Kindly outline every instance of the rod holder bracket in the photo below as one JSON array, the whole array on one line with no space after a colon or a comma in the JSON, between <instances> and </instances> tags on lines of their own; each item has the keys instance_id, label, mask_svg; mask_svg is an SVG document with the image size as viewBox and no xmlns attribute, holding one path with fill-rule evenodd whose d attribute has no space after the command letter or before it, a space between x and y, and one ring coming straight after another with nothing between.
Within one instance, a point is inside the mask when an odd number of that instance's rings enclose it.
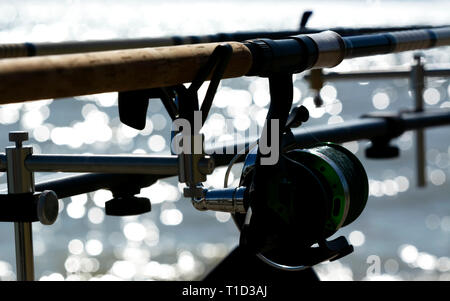
<instances>
[{"instance_id":1,"label":"rod holder bracket","mask_svg":"<svg viewBox=\"0 0 450 301\"><path fill-rule=\"evenodd\" d=\"M176 96L175 101L177 105L177 111L173 119L176 123L180 118L189 123L191 132L187 132L183 125L183 132L178 132L172 131L172 136L182 139L182 150L178 151L179 181L188 185L184 190L184 196L192 198L192 200L203 197L203 190L201 183L206 181L206 176L212 173L215 166L213 158L205 155L204 148L204 135L200 131L209 113L215 95L233 51L230 44L220 44L214 49L205 65L199 71L188 89L183 85L172 87ZM200 107L198 96L198 91L209 76L211 80L205 96Z\"/></svg>"},{"instance_id":2,"label":"rod holder bracket","mask_svg":"<svg viewBox=\"0 0 450 301\"><path fill-rule=\"evenodd\" d=\"M324 102L320 94L320 91L324 85L324 80L323 69L314 69L310 70L310 78L309 76L310 86L311 90L313 90L315 94L313 100L316 107L320 107L322 106Z\"/></svg>"},{"instance_id":3,"label":"rod holder bracket","mask_svg":"<svg viewBox=\"0 0 450 301\"><path fill-rule=\"evenodd\" d=\"M151 211L151 203L149 199L144 197L137 197L136 194L139 194L141 189L140 185L134 185L128 186L119 186L112 189L113 198L105 203L105 211L106 215L113 216L123 216L138 215L146 213Z\"/></svg>"},{"instance_id":4,"label":"rod holder bracket","mask_svg":"<svg viewBox=\"0 0 450 301\"><path fill-rule=\"evenodd\" d=\"M387 134L383 136L378 136L370 138L371 144L365 151L366 158L377 159L397 158L400 154L399 148L390 144L391 140L398 137L404 133L404 127L403 120L401 117L401 113L393 112L371 112L373 113L364 114L361 118L381 118L387 121L388 127Z\"/></svg>"},{"instance_id":5,"label":"rod holder bracket","mask_svg":"<svg viewBox=\"0 0 450 301\"><path fill-rule=\"evenodd\" d=\"M137 197L133 195L123 195L119 196L114 196L114 198L110 200L105 203L105 213L110 216L123 216L138 215L146 213L151 211L151 201L147 198L141 197Z\"/></svg>"}]
</instances>

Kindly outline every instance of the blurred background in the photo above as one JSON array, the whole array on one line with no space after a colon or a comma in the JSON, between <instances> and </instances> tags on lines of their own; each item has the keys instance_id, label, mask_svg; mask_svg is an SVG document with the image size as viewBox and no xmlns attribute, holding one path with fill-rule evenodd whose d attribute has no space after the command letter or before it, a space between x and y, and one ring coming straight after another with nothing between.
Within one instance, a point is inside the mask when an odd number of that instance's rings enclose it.
<instances>
[{"instance_id":1,"label":"blurred background","mask_svg":"<svg viewBox=\"0 0 450 301\"><path fill-rule=\"evenodd\" d=\"M175 178L166 178L141 191L141 195L149 197L152 203L152 212L132 217L112 217L104 215L104 203L112 197L108 190L61 199L59 219L51 227L33 223L36 280L191 280L201 278L238 244L239 233L228 213L197 212L181 194L182 188ZM448 24L450 20L450 1L288 1L145 1L141 0L121 1L47 1L1 0L0 5L0 43L32 42L212 34L220 32L264 30L271 31L297 29L304 10L315 11L307 25L314 28L380 26L432 25ZM348 143L344 145L360 158L370 178L370 194L366 210L354 223L339 231L337 235L345 235L355 247L355 252L336 262L321 264L315 268L322 280L450 280L450 143L448 126L426 131L427 188L416 188L414 134L408 131L394 142L401 149L401 157L389 160L375 161L363 158L367 141ZM65 99L47 100L0 106L0 145L2 149L8 145L8 131L27 130L35 153L112 154L169 154L170 119L159 100L151 100L146 129L137 131L120 123L117 110L117 93L106 93ZM327 82L320 92L326 104L321 108L314 108L312 92L300 73L295 80L294 103L308 106L312 117L302 129L308 132L308 126L337 123L356 118L367 112L412 108L414 103L408 80L351 81ZM206 127L212 133L226 138L228 134L245 130L252 126L262 126L268 106L269 98L267 80L244 77L236 79L223 80L216 96ZM394 68L411 68L414 52L346 60L331 71L384 70ZM12 223L0 223L0 280L15 280L14 233ZM450 106L450 87L448 78L431 78L426 81L424 96L426 107L441 108ZM427 68L448 68L450 64L449 47L423 51ZM205 184L210 187L222 187L225 168L217 168ZM239 180L241 164L233 166L230 184L235 186ZM37 173L36 182L68 175ZM224 128L225 119L233 119L234 128ZM0 174L1 188L5 188L6 174ZM370 269L375 261L380 264L376 274Z\"/></svg>"}]
</instances>

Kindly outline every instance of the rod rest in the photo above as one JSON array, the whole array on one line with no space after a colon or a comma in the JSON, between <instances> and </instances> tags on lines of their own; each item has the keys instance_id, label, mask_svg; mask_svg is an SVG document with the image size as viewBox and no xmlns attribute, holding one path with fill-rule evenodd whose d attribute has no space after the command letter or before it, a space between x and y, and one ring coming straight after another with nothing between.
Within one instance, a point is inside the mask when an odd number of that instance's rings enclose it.
<instances>
[{"instance_id":1,"label":"rod rest","mask_svg":"<svg viewBox=\"0 0 450 301\"><path fill-rule=\"evenodd\" d=\"M112 216L126 216L143 214L151 211L151 204L148 198L141 197L137 197L133 195L126 194L124 195L114 195L114 198L110 200L105 203L105 214Z\"/></svg>"},{"instance_id":2,"label":"rod rest","mask_svg":"<svg viewBox=\"0 0 450 301\"><path fill-rule=\"evenodd\" d=\"M388 128L387 135L379 136L371 138L371 144L365 151L366 158L377 159L397 158L400 154L399 148L390 144L391 140L400 136L405 132L405 127L403 119L400 112L372 112L363 115L362 118L381 118L385 120Z\"/></svg>"}]
</instances>

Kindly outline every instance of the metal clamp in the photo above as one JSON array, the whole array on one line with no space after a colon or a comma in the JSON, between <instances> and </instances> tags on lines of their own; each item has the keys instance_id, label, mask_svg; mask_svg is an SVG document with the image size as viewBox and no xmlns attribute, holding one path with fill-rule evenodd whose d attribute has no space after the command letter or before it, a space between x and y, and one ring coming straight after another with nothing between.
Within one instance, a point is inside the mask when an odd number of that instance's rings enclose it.
<instances>
[{"instance_id":1,"label":"metal clamp","mask_svg":"<svg viewBox=\"0 0 450 301\"><path fill-rule=\"evenodd\" d=\"M316 107L320 107L322 106L324 102L322 98L321 99L320 91L322 88L324 84L323 73L323 69L312 69L310 72L310 86L312 90L313 90L315 94L313 99Z\"/></svg>"},{"instance_id":2,"label":"metal clamp","mask_svg":"<svg viewBox=\"0 0 450 301\"><path fill-rule=\"evenodd\" d=\"M390 144L391 140L398 137L404 133L404 127L403 120L400 113L394 112L378 112L378 111L362 115L361 118L381 118L387 121L388 127L389 128L388 132L389 134L382 136L378 136L371 138L371 144L365 151L366 157L374 159L394 158L399 156L399 148Z\"/></svg>"},{"instance_id":3,"label":"metal clamp","mask_svg":"<svg viewBox=\"0 0 450 301\"><path fill-rule=\"evenodd\" d=\"M206 188L203 193L203 197L200 199L193 200L193 204L196 209L202 211L206 210L210 210L224 212L228 212L233 214L238 213L245 213L246 211L244 204L244 200L246 192L246 187L239 187L235 188L213 189L208 190Z\"/></svg>"},{"instance_id":4,"label":"metal clamp","mask_svg":"<svg viewBox=\"0 0 450 301\"><path fill-rule=\"evenodd\" d=\"M178 85L169 87L119 92L119 115L122 122L136 129L144 129L149 98L160 98L170 117L175 124L180 118L189 122L190 131L181 133L173 130L171 134L172 141L177 140L181 142L182 146L177 152L178 158L178 168L179 182L188 184L183 193L185 197L189 197L193 200L204 196L202 182L206 181L206 176L212 173L215 166L213 158L204 154L204 136L199 132L207 117L219 84L222 78L233 51L230 44L221 44L216 47L209 58L208 62L200 69L197 75L188 88L183 85ZM118 215L129 212L120 206L115 198L108 203L107 213L111 215ZM199 109L198 90L209 76L211 80L204 99ZM137 208L144 212L150 211L150 207L145 204L144 200L133 198ZM174 148L170 149L174 155ZM200 119L200 124L195 122ZM131 97L134 101L130 101Z\"/></svg>"},{"instance_id":5,"label":"metal clamp","mask_svg":"<svg viewBox=\"0 0 450 301\"><path fill-rule=\"evenodd\" d=\"M27 223L39 221L44 225L51 225L56 221L58 214L59 207L57 194L49 189L45 191L36 193L28 193L12 194L0 195L1 210L0 213L0 222L6 222Z\"/></svg>"},{"instance_id":6,"label":"metal clamp","mask_svg":"<svg viewBox=\"0 0 450 301\"><path fill-rule=\"evenodd\" d=\"M215 166L213 158L204 154L204 136L200 134L200 130L206 120L219 84L232 53L232 47L228 44L222 44L217 46L211 55L208 61L199 72L188 88L182 85L173 87L176 96L175 101L178 107L175 122L179 119L184 119L190 124L190 132L186 133L172 132L172 136L181 135L183 147L182 151L178 153L179 182L188 184L184 191L184 196L193 199L200 198L204 195L201 183L205 181L207 175L212 173ZM199 109L198 90L211 73L211 80L204 99ZM165 102L169 101L166 98Z\"/></svg>"}]
</instances>

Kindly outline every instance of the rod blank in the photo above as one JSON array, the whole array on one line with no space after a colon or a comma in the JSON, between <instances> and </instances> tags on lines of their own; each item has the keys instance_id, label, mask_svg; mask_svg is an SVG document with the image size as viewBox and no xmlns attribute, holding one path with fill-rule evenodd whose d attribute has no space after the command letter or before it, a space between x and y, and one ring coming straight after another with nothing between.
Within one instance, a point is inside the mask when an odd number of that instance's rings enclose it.
<instances>
[{"instance_id":1,"label":"rod blank","mask_svg":"<svg viewBox=\"0 0 450 301\"><path fill-rule=\"evenodd\" d=\"M170 46L191 44L221 42L228 41L242 41L257 38L263 38L278 39L294 35L316 33L323 31L323 29L301 28L303 29L297 30L271 32L267 31L261 32L247 32L221 33L209 35L185 36L160 37L152 38L139 38L121 39L103 40L69 41L54 43L49 42L25 43L18 43L0 44L0 58L5 58L35 56L78 53L140 48ZM437 28L430 26L407 26L405 27L376 27L354 28L341 28L341 27L329 29L336 32L342 36L346 36L405 30L432 28Z\"/></svg>"},{"instance_id":2,"label":"rod blank","mask_svg":"<svg viewBox=\"0 0 450 301\"><path fill-rule=\"evenodd\" d=\"M371 55L393 53L413 50L418 49L424 49L443 46L450 45L450 27L445 27L445 28L413 30L407 31L402 31L361 36L349 37L343 38L345 45L345 58L353 58Z\"/></svg>"}]
</instances>

